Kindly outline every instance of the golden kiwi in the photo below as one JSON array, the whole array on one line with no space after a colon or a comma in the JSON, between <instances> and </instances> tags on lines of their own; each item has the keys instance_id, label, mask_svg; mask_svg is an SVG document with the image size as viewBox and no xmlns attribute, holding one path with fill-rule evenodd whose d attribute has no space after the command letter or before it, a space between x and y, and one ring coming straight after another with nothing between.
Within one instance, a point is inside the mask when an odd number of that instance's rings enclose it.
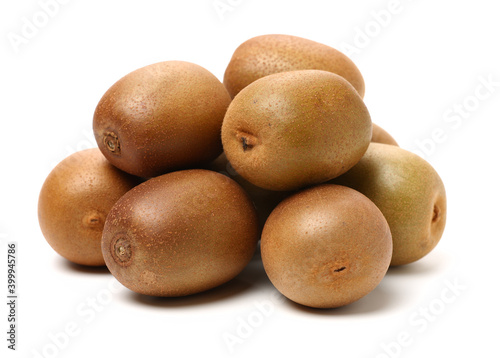
<instances>
[{"instance_id":1,"label":"golden kiwi","mask_svg":"<svg viewBox=\"0 0 500 358\"><path fill-rule=\"evenodd\" d=\"M369 145L372 133L372 126L369 113L361 98L349 82L340 76L330 72L317 70L305 70L278 73L261 78L244 88L232 101L225 115L222 127L222 140L225 154L235 170L249 182L264 189L277 190L294 190L302 187L327 181L347 171L361 158Z\"/></svg>"},{"instance_id":2,"label":"golden kiwi","mask_svg":"<svg viewBox=\"0 0 500 358\"><path fill-rule=\"evenodd\" d=\"M352 189L339 185L323 184L299 192L289 197L279 204L269 217L264 227L261 242L261 254L265 270L273 285L284 295L296 303L315 308L333 308L350 304L372 291L381 281L388 269L392 252L392 241L388 224L381 212L367 197Z\"/></svg>"},{"instance_id":3,"label":"golden kiwi","mask_svg":"<svg viewBox=\"0 0 500 358\"><path fill-rule=\"evenodd\" d=\"M38 213L39 223L43 234L50 246L58 253L70 261L79 264L93 266L105 265L101 249L101 235L108 212L120 197L140 182L139 178L130 175L112 166L104 157L98 149L94 148L75 153L64 159L53 169L44 182L39 196L38 207Z\"/></svg>"},{"instance_id":4,"label":"golden kiwi","mask_svg":"<svg viewBox=\"0 0 500 358\"><path fill-rule=\"evenodd\" d=\"M378 143L371 143L366 153L360 161L348 172L332 181L334 183L345 185L358 190L372 200L380 209L388 221L391 230L394 245L391 266L402 265L417 261L433 250L441 238L445 227L446 219L446 197L445 188L439 175L429 163L417 155L396 146Z\"/></svg>"},{"instance_id":5,"label":"golden kiwi","mask_svg":"<svg viewBox=\"0 0 500 358\"><path fill-rule=\"evenodd\" d=\"M112 208L105 223L102 242L102 250L106 264L112 274L125 286L138 293L164 297L183 296L207 290L227 282L238 274L247 265L255 251L258 238L258 223L254 207L244 190L233 180L221 174L212 171L195 169L174 172L153 178L138 186L123 196Z\"/></svg>"},{"instance_id":6,"label":"golden kiwi","mask_svg":"<svg viewBox=\"0 0 500 358\"><path fill-rule=\"evenodd\" d=\"M130 73L118 81L104 94L95 111L93 123L94 133L99 147L107 159L115 166L129 173L144 177L152 177L171 171L210 161L216 158L222 151L220 133L223 117L231 99L222 83L206 69L192 63L179 61L166 61L144 67Z\"/></svg>"},{"instance_id":7,"label":"golden kiwi","mask_svg":"<svg viewBox=\"0 0 500 358\"><path fill-rule=\"evenodd\" d=\"M332 72L343 77L354 86L360 96L364 97L365 87L363 78L358 68L346 55L335 49L323 44L299 37L287 35L272 34L252 38L241 44L235 51L226 69L224 77L224 84L233 98L245 87L259 78L276 73L297 70L317 69Z\"/></svg>"}]
</instances>

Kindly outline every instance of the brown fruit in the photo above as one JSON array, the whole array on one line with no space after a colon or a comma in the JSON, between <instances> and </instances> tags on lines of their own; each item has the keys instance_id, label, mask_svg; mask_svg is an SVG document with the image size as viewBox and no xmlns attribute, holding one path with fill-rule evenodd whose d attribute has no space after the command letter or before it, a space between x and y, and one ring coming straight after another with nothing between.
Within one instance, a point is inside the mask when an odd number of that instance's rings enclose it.
<instances>
[{"instance_id":1,"label":"brown fruit","mask_svg":"<svg viewBox=\"0 0 500 358\"><path fill-rule=\"evenodd\" d=\"M352 189L338 185L324 184L298 192L281 202L271 214L264 227L261 242L261 251L264 268L273 285L284 295L296 303L315 308L332 308L346 305L359 299L373 290L383 278L389 266L392 250L392 241L388 224L379 209L367 197Z\"/></svg>"},{"instance_id":2,"label":"brown fruit","mask_svg":"<svg viewBox=\"0 0 500 358\"><path fill-rule=\"evenodd\" d=\"M392 145L399 146L395 139L386 131L381 127L377 125L374 123L372 123L372 135L371 142L382 143Z\"/></svg>"},{"instance_id":3,"label":"brown fruit","mask_svg":"<svg viewBox=\"0 0 500 358\"><path fill-rule=\"evenodd\" d=\"M363 77L354 63L345 55L339 51L326 45L306 39L294 36L274 34L275 35L265 35L252 38L241 44L235 51L226 69L224 77L224 84L233 98L245 87L259 78L275 73L299 70L315 69L332 72L343 77L352 84L362 98L364 96L365 88Z\"/></svg>"},{"instance_id":4,"label":"brown fruit","mask_svg":"<svg viewBox=\"0 0 500 358\"><path fill-rule=\"evenodd\" d=\"M268 217L275 207L284 199L293 192L281 191L275 191L261 188L249 182L236 172L227 159L225 153L222 153L217 159L210 163L205 167L206 169L218 172L227 176L236 181L247 193L251 199L256 209L259 220L260 231L261 231Z\"/></svg>"},{"instance_id":5,"label":"brown fruit","mask_svg":"<svg viewBox=\"0 0 500 358\"><path fill-rule=\"evenodd\" d=\"M391 266L407 264L419 260L430 252L437 244L442 236L446 221L446 195L443 183L438 174L429 163L417 155L396 146L377 143L371 143L366 153L356 166L340 177L331 182L344 185L358 190L372 200L379 208L386 218L391 229L393 241L393 253Z\"/></svg>"},{"instance_id":6,"label":"brown fruit","mask_svg":"<svg viewBox=\"0 0 500 358\"><path fill-rule=\"evenodd\" d=\"M100 266L104 264L101 248L101 238L105 220L110 209L121 196L140 182L139 179L117 169L108 162L97 148L93 148L75 153L64 159L53 169L44 182L39 196L38 207L38 213L39 223L43 234L50 246L59 254L74 263L92 266Z\"/></svg>"},{"instance_id":7,"label":"brown fruit","mask_svg":"<svg viewBox=\"0 0 500 358\"><path fill-rule=\"evenodd\" d=\"M213 160L222 152L220 133L223 117L231 99L224 86L215 76L205 69L192 63L179 61L166 61L147 66L130 73L118 81L104 94L95 111L93 124L94 132L99 148L110 162L117 167L129 173L144 177L151 177L182 168Z\"/></svg>"},{"instance_id":8,"label":"brown fruit","mask_svg":"<svg viewBox=\"0 0 500 358\"><path fill-rule=\"evenodd\" d=\"M104 228L102 244L103 255L110 271L123 285L136 292L147 295L168 297L188 295L207 290L222 284L235 277L249 262L256 248L258 224L255 210L249 198L242 188L232 180L221 174L206 170L184 170L170 173L151 179L135 188L122 197L111 210Z\"/></svg>"},{"instance_id":9,"label":"brown fruit","mask_svg":"<svg viewBox=\"0 0 500 358\"><path fill-rule=\"evenodd\" d=\"M233 167L240 175L253 184L265 189L276 190L294 190L302 187L327 181L343 173L356 164L368 147L371 136L371 122L369 113L361 98L347 81L339 76L330 72L315 70L305 70L279 73L262 78L249 85L234 98L227 111L222 125L222 140L225 154Z\"/></svg>"}]
</instances>

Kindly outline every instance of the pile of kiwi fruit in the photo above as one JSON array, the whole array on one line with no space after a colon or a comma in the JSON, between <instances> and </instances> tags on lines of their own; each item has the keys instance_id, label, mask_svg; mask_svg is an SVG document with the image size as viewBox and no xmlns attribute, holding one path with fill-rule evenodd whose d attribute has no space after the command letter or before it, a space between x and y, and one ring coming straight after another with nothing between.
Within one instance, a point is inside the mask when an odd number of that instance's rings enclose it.
<instances>
[{"instance_id":1,"label":"pile of kiwi fruit","mask_svg":"<svg viewBox=\"0 0 500 358\"><path fill-rule=\"evenodd\" d=\"M93 120L93 129L98 147L74 153L59 163L48 176L41 189L38 208L40 228L49 245L67 260L80 265L105 266L126 287L140 294L164 297L186 296L215 288L233 279L246 267L260 246L263 267L272 284L287 298L301 305L318 308L334 308L349 304L365 296L379 284L391 266L411 264L427 255L437 244L443 233L446 220L446 195L442 180L430 164L419 156L401 148L391 135L372 121L364 101L365 85L360 71L348 57L331 47L307 39L286 35L264 35L247 40L235 50L225 72L223 82L202 66L182 61L164 61L135 70L114 83L97 104Z\"/></svg>"}]
</instances>

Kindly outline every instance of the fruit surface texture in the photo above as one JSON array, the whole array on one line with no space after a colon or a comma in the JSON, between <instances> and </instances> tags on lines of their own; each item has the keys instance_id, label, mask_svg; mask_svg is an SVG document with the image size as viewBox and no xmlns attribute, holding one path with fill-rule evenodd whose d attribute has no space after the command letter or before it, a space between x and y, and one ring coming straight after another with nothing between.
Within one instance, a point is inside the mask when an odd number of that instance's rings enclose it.
<instances>
[{"instance_id":1,"label":"fruit surface texture","mask_svg":"<svg viewBox=\"0 0 500 358\"><path fill-rule=\"evenodd\" d=\"M81 265L98 266L105 265L101 250L101 238L105 220L111 208L120 197L140 182L139 178L134 177L112 166L104 157L98 149L94 148L74 153L59 163L51 172L46 179L40 192L38 204L38 213L39 223L43 234L47 241L53 249L68 260Z\"/></svg>"},{"instance_id":2,"label":"fruit surface texture","mask_svg":"<svg viewBox=\"0 0 500 358\"><path fill-rule=\"evenodd\" d=\"M183 296L204 291L220 285L235 277L247 265L255 251L258 238L258 224L254 207L247 195L239 185L229 178L221 174L206 170L185 170L169 173L149 180L133 189L119 200L110 212L103 231L102 249L106 264L111 272L123 285L136 292L147 295L168 297Z\"/></svg>"},{"instance_id":3,"label":"fruit surface texture","mask_svg":"<svg viewBox=\"0 0 500 358\"><path fill-rule=\"evenodd\" d=\"M261 242L262 259L267 274L274 286L284 295L296 303L315 308L333 308L349 304L361 298L373 290L383 278L389 266L392 252L392 242L389 227L381 212L367 197L352 189L340 185L325 184L306 189L283 200L271 214L264 227Z\"/></svg>"},{"instance_id":4,"label":"fruit surface texture","mask_svg":"<svg viewBox=\"0 0 500 358\"><path fill-rule=\"evenodd\" d=\"M236 172L227 159L226 155L223 153L215 160L207 165L206 169L222 173L234 180L245 190L253 202L256 209L259 220L259 226L262 231L265 222L272 211L282 200L294 192L280 191L275 191L261 188L249 182Z\"/></svg>"},{"instance_id":5,"label":"fruit surface texture","mask_svg":"<svg viewBox=\"0 0 500 358\"><path fill-rule=\"evenodd\" d=\"M225 154L235 170L251 183L265 189L276 190L293 190L332 179L348 170L362 157L368 146L372 135L372 125L368 110L354 88L343 78L330 72L315 70L306 70L280 73L261 78L248 86L235 97L227 110L222 127L222 140Z\"/></svg>"},{"instance_id":6,"label":"fruit surface texture","mask_svg":"<svg viewBox=\"0 0 500 358\"><path fill-rule=\"evenodd\" d=\"M365 86L363 78L358 68L348 57L336 49L320 43L300 37L278 34L271 34L251 38L240 45L235 51L226 69L224 77L224 84L233 97L249 84L260 78L271 74L296 70L316 69L332 72L343 77L352 84L362 98L364 96Z\"/></svg>"},{"instance_id":7,"label":"fruit surface texture","mask_svg":"<svg viewBox=\"0 0 500 358\"><path fill-rule=\"evenodd\" d=\"M151 177L213 160L222 152L220 133L223 117L231 99L221 82L209 71L198 65L181 61L166 61L144 67L130 73L119 80L103 95L95 110L93 122L93 128L98 146L109 161L117 167L129 173L143 177Z\"/></svg>"},{"instance_id":8,"label":"fruit surface texture","mask_svg":"<svg viewBox=\"0 0 500 358\"><path fill-rule=\"evenodd\" d=\"M407 264L419 260L433 250L440 240L446 224L447 206L445 187L440 177L433 167L425 160L415 154L396 146L377 143L372 143L359 163L346 173L332 182L351 187L363 193L377 205L386 218L391 229L394 245L394 249L391 266Z\"/></svg>"}]
</instances>

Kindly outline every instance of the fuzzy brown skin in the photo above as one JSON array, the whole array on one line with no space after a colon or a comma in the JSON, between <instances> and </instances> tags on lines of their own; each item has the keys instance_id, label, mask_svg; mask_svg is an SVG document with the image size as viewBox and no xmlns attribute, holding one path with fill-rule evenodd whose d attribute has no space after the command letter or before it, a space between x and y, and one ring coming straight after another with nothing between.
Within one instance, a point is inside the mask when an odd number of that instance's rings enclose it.
<instances>
[{"instance_id":1,"label":"fuzzy brown skin","mask_svg":"<svg viewBox=\"0 0 500 358\"><path fill-rule=\"evenodd\" d=\"M47 177L40 192L38 204L38 215L40 227L46 240L55 251L70 261L78 264L92 266L100 266L105 265L101 249L101 236L107 214L118 199L129 190L140 183L140 179L132 176L112 166L104 157L97 148L77 152L59 163Z\"/></svg>"},{"instance_id":2,"label":"fuzzy brown skin","mask_svg":"<svg viewBox=\"0 0 500 358\"><path fill-rule=\"evenodd\" d=\"M388 224L379 209L368 198L354 190L340 185L323 184L297 193L281 202L271 214L265 225L261 241L261 254L265 270L273 285L284 295L296 303L315 308L334 308L349 304L361 298L373 290L380 282L386 273L391 259L392 249L392 240Z\"/></svg>"},{"instance_id":3,"label":"fuzzy brown skin","mask_svg":"<svg viewBox=\"0 0 500 358\"><path fill-rule=\"evenodd\" d=\"M345 185L355 189L364 194L376 204L385 216L391 229L394 245L394 249L391 266L408 264L420 259L429 253L437 244L441 238L445 227L446 219L446 195L443 183L438 174L429 163L417 155L396 146L377 143L372 143L359 163L346 173L332 182Z\"/></svg>"},{"instance_id":4,"label":"fuzzy brown skin","mask_svg":"<svg viewBox=\"0 0 500 358\"><path fill-rule=\"evenodd\" d=\"M205 69L195 64L179 61L166 61L147 66L130 73L118 81L104 94L95 111L93 125L94 133L99 147L108 160L117 167L129 173L143 177L151 177L182 168L213 160L222 152L220 133L223 117L231 99L224 86L215 76Z\"/></svg>"},{"instance_id":5,"label":"fuzzy brown skin","mask_svg":"<svg viewBox=\"0 0 500 358\"><path fill-rule=\"evenodd\" d=\"M399 146L395 139L386 131L381 127L377 125L374 123L372 123L372 135L371 142L382 143L397 146Z\"/></svg>"},{"instance_id":6,"label":"fuzzy brown skin","mask_svg":"<svg viewBox=\"0 0 500 358\"><path fill-rule=\"evenodd\" d=\"M343 78L330 72L315 70L306 70L279 73L262 78L249 85L234 98L227 111L222 128L222 140L225 154L235 170L243 177L253 184L265 189L281 191L295 190L310 185L325 182L347 171L361 158L368 146L372 135L370 115L361 98L350 84Z\"/></svg>"},{"instance_id":7,"label":"fuzzy brown skin","mask_svg":"<svg viewBox=\"0 0 500 358\"><path fill-rule=\"evenodd\" d=\"M255 251L258 238L258 223L254 207L244 190L232 180L221 174L206 170L186 170L167 174L151 179L135 188L121 198L110 212L103 231L102 249L106 264L113 275L125 286L138 293L154 296L170 297L187 295L201 292L220 285L235 277L247 265Z\"/></svg>"},{"instance_id":8,"label":"fuzzy brown skin","mask_svg":"<svg viewBox=\"0 0 500 358\"><path fill-rule=\"evenodd\" d=\"M241 44L235 51L226 69L224 77L224 84L233 98L245 87L259 78L276 73L296 70L317 69L335 73L343 77L355 87L359 94L363 99L365 90L364 80L358 68L347 56L335 49L323 44L303 38L287 35L273 34L254 37Z\"/></svg>"},{"instance_id":9,"label":"fuzzy brown skin","mask_svg":"<svg viewBox=\"0 0 500 358\"><path fill-rule=\"evenodd\" d=\"M256 209L259 220L260 233L269 215L280 202L287 197L292 194L292 192L284 191L275 191L261 188L253 184L246 180L233 169L226 156L223 152L217 159L205 166L206 169L219 172L235 180L247 193L253 202Z\"/></svg>"}]
</instances>

